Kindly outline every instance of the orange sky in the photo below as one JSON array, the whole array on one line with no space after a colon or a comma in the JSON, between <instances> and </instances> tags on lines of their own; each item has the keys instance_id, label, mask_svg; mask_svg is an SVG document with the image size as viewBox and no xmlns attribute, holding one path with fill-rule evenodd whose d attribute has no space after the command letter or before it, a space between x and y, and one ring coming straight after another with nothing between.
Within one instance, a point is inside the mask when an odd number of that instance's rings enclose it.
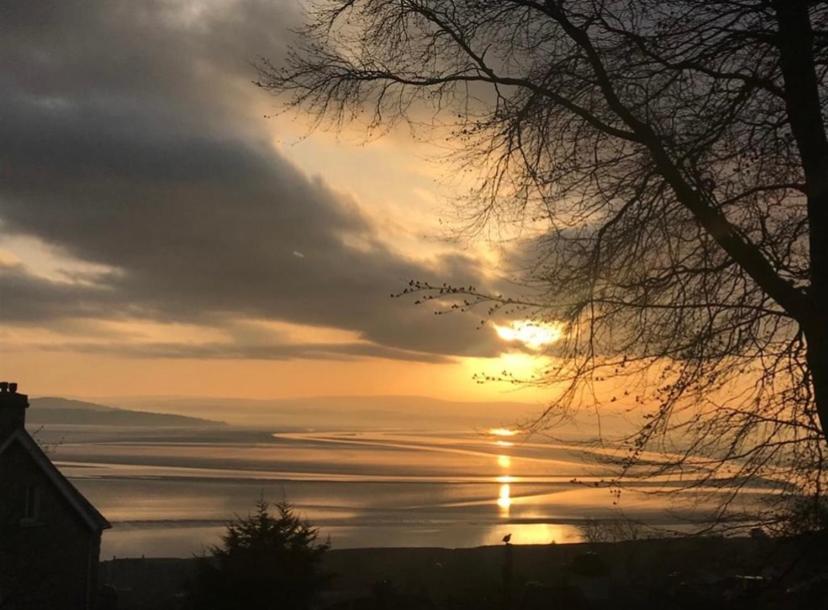
<instances>
[{"instance_id":1,"label":"orange sky","mask_svg":"<svg viewBox=\"0 0 828 610\"><path fill-rule=\"evenodd\" d=\"M119 396L193 396L261 398L355 395L422 395L459 401L488 400L543 402L548 392L532 388L519 388L506 384L479 385L472 380L472 375L479 371L499 372L498 361L461 360L455 364L410 363L384 359L370 359L342 362L295 359L287 362L247 360L146 359L122 358L103 355L16 350L3 369L6 378L18 380L23 391L35 396L54 395L89 398Z\"/></svg>"}]
</instances>

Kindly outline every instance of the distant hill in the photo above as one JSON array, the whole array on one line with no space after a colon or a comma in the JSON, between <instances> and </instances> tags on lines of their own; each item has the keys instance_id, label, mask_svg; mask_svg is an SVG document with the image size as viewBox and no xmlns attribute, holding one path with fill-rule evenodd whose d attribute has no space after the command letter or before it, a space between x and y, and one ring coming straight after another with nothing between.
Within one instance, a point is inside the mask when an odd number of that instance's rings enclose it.
<instances>
[{"instance_id":1,"label":"distant hill","mask_svg":"<svg viewBox=\"0 0 828 610\"><path fill-rule=\"evenodd\" d=\"M220 419L231 425L250 426L274 426L280 428L364 429L401 428L464 430L513 424L527 419L538 412L538 405L515 402L471 402L452 401L416 396L325 396L321 397L270 399L213 398L136 397L118 398L119 403L133 408Z\"/></svg>"},{"instance_id":2,"label":"distant hill","mask_svg":"<svg viewBox=\"0 0 828 610\"><path fill-rule=\"evenodd\" d=\"M224 422L189 416L124 409L87 402L56 397L30 398L30 406L26 414L27 423L38 425L60 424L69 425L149 426L172 427L195 427L224 426Z\"/></svg>"},{"instance_id":3,"label":"distant hill","mask_svg":"<svg viewBox=\"0 0 828 610\"><path fill-rule=\"evenodd\" d=\"M221 419L232 425L338 429L415 428L422 429L468 429L512 424L527 419L538 412L538 406L526 403L470 402L450 401L418 396L325 396L319 397L274 399L202 398L137 397L118 399L119 403L134 408Z\"/></svg>"},{"instance_id":4,"label":"distant hill","mask_svg":"<svg viewBox=\"0 0 828 610\"><path fill-rule=\"evenodd\" d=\"M122 397L110 400L132 408L220 419L231 425L288 428L346 429L359 430L394 428L419 429L469 430L515 425L533 421L543 410L543 404L513 401L453 401L424 396L375 395L371 396L331 396L273 399L249 399L225 397ZM555 435L569 439L593 439L597 433L595 415L590 409L556 426ZM613 412L601 412L601 424L603 432L622 433L635 429L624 409Z\"/></svg>"}]
</instances>

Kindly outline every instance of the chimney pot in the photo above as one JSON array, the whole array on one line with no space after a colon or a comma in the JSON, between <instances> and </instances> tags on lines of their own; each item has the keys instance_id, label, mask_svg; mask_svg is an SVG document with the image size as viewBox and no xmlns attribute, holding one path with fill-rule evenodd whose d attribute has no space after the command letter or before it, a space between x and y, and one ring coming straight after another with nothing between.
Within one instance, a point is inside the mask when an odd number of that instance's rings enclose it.
<instances>
[{"instance_id":1,"label":"chimney pot","mask_svg":"<svg viewBox=\"0 0 828 610\"><path fill-rule=\"evenodd\" d=\"M0 443L2 443L8 435L25 426L25 412L28 406L28 397L24 394L17 393L17 383L10 383L3 380L0 384Z\"/></svg>"}]
</instances>

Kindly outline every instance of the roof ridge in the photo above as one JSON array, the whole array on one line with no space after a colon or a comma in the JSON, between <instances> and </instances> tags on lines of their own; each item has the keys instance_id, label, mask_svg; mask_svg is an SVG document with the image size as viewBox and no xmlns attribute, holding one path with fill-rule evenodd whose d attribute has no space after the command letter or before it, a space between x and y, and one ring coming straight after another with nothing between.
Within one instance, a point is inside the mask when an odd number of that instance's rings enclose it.
<instances>
[{"instance_id":1,"label":"roof ridge","mask_svg":"<svg viewBox=\"0 0 828 610\"><path fill-rule=\"evenodd\" d=\"M90 529L94 531L100 531L110 528L111 524L94 506L58 469L28 432L22 428L13 431L0 446L0 456L16 441L26 450L40 468L61 494L75 510Z\"/></svg>"}]
</instances>

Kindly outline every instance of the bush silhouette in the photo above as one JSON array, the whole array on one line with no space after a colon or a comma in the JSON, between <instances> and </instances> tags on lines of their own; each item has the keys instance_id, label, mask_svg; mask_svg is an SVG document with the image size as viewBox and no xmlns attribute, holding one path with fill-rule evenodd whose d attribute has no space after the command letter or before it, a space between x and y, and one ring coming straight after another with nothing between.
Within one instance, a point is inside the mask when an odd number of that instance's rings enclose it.
<instances>
[{"instance_id":1,"label":"bush silhouette","mask_svg":"<svg viewBox=\"0 0 828 610\"><path fill-rule=\"evenodd\" d=\"M246 517L238 517L228 524L221 545L210 547L210 554L198 562L195 596L195 608L207 610L223 610L255 608L259 610L301 610L309 608L315 596L325 585L330 577L322 571L321 561L330 544L318 542L318 530L300 518L286 501L271 505L263 499L257 502L255 511Z\"/></svg>"}]
</instances>

